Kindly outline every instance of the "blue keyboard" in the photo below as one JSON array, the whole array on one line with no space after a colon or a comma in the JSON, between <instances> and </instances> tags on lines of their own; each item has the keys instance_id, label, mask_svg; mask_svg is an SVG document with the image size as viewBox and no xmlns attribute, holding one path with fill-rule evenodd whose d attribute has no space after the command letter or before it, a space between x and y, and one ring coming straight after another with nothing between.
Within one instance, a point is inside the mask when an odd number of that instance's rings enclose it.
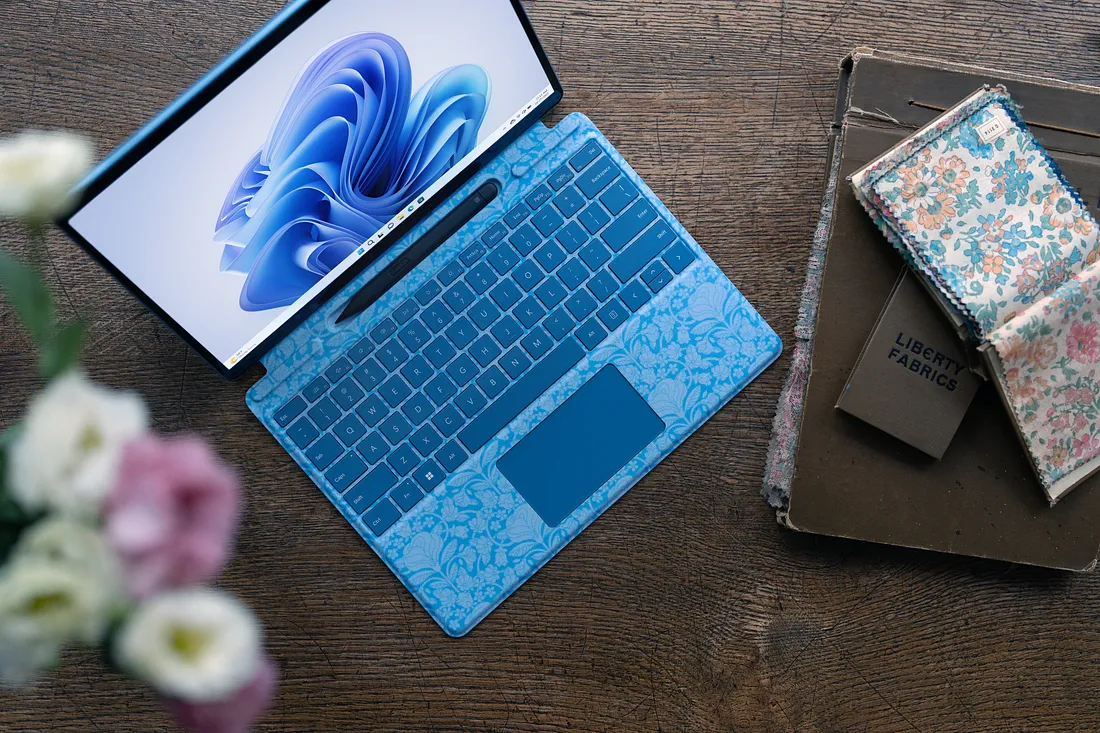
<instances>
[{"instance_id":1,"label":"blue keyboard","mask_svg":"<svg viewBox=\"0 0 1100 733\"><path fill-rule=\"evenodd\" d=\"M489 224L477 243L440 269L424 287L398 307L275 414L275 421L376 535L380 536L585 357L697 258L593 140L500 219Z\"/></svg>"}]
</instances>

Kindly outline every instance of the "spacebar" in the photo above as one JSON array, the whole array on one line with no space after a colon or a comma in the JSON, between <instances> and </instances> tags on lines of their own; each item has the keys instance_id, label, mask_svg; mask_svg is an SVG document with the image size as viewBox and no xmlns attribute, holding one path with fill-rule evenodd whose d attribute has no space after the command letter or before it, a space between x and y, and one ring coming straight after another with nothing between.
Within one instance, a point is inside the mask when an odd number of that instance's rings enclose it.
<instances>
[{"instance_id":1,"label":"spacebar","mask_svg":"<svg viewBox=\"0 0 1100 733\"><path fill-rule=\"evenodd\" d=\"M483 413L459 433L459 439L471 454L480 449L581 360L586 353L572 336L564 341L548 356L536 365L532 371L518 381Z\"/></svg>"}]
</instances>

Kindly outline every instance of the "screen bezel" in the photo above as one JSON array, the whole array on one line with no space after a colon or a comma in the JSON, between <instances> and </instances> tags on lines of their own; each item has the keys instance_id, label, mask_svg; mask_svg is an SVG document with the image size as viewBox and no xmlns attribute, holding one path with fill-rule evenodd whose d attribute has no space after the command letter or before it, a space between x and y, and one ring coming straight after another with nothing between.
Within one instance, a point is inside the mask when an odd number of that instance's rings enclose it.
<instances>
[{"instance_id":1,"label":"screen bezel","mask_svg":"<svg viewBox=\"0 0 1100 733\"><path fill-rule=\"evenodd\" d=\"M331 0L298 0L288 6L105 159L77 188L70 208L57 223L59 227L220 374L230 380L240 376L395 244L414 227L557 104L563 98L563 90L540 41L519 0L510 1L554 91L515 126L385 237L383 241L360 259L233 367L227 367L73 227L71 220L76 214L197 113Z\"/></svg>"}]
</instances>

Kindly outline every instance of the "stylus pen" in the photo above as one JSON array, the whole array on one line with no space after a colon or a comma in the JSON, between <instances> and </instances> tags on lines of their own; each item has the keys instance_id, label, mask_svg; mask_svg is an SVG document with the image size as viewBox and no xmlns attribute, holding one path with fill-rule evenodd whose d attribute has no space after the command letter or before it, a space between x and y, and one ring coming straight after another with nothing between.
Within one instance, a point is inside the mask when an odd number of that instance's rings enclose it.
<instances>
[{"instance_id":1,"label":"stylus pen","mask_svg":"<svg viewBox=\"0 0 1100 733\"><path fill-rule=\"evenodd\" d=\"M443 244L494 200L499 194L499 186L494 180L481 185L474 194L460 203L381 273L369 282L353 296L337 320L339 324L364 312L407 274Z\"/></svg>"}]
</instances>

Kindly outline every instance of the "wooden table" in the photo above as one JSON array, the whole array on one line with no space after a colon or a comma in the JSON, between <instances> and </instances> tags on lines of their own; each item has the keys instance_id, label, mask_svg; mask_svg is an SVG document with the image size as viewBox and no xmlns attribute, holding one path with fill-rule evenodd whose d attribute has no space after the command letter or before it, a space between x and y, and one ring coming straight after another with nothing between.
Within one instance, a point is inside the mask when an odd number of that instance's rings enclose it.
<instances>
[{"instance_id":1,"label":"wooden table","mask_svg":"<svg viewBox=\"0 0 1100 733\"><path fill-rule=\"evenodd\" d=\"M787 363L770 369L466 638L452 641L441 632L244 407L244 393L257 376L226 384L61 234L51 236L48 275L65 309L94 318L85 361L94 379L143 392L159 431L193 431L209 437L246 477L249 510L237 557L224 581L258 609L283 672L282 697L261 728L280 731L997 731L1084 731L1100 729L1100 580L790 534L780 529L758 495L773 411ZM554 117L579 109L594 120L789 343L819 201L838 59L854 46L871 45L1100 84L1100 2L1090 0L530 0L528 9L567 91ZM125 138L281 7L280 1L3 0L0 4L0 134L33 126L87 129L105 152ZM152 695L104 671L94 656L76 654L63 674L34 691L0 696L0 730L149 731L169 726ZM0 306L0 427L13 421L38 386L28 346L11 310ZM0 241L20 252L25 243L16 229L4 227Z\"/></svg>"}]
</instances>

